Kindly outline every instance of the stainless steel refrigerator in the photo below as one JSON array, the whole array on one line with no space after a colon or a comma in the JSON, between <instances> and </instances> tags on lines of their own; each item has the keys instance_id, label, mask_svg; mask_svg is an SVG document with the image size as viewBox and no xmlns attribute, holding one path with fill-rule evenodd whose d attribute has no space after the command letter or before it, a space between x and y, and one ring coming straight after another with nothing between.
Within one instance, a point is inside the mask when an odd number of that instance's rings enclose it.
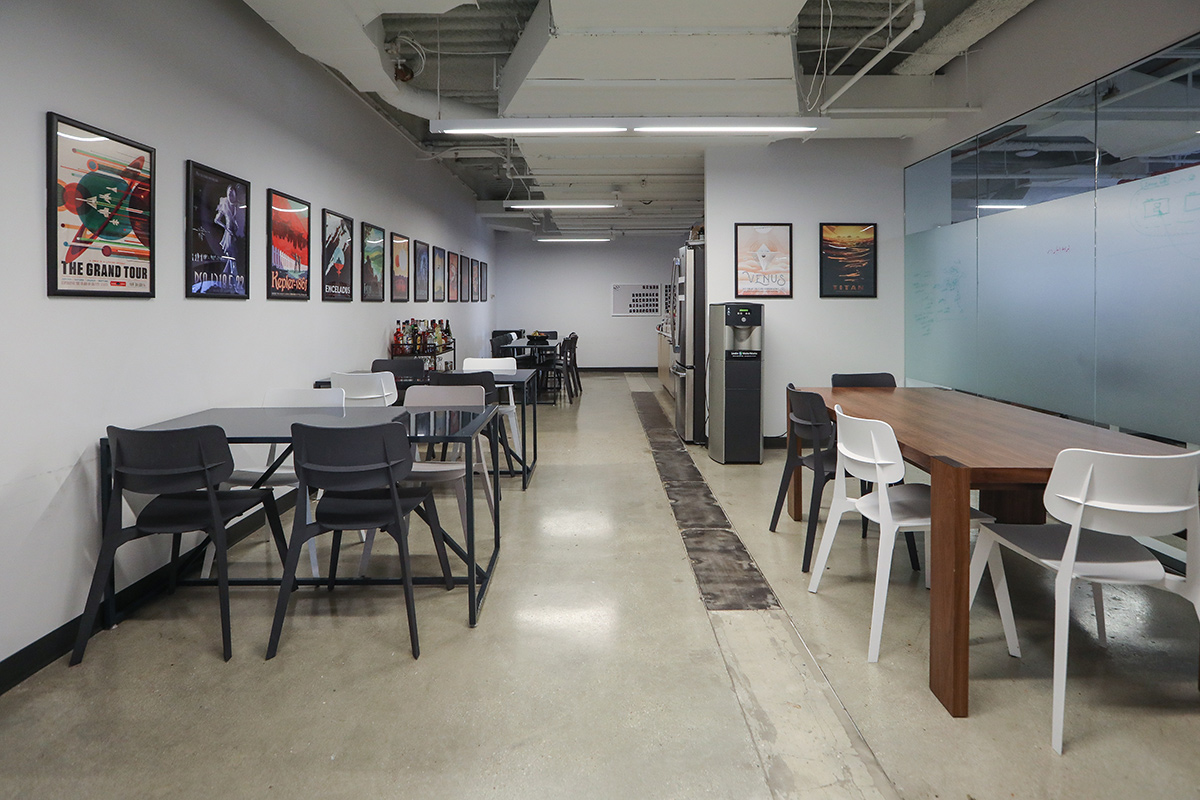
<instances>
[{"instance_id":1,"label":"stainless steel refrigerator","mask_svg":"<svg viewBox=\"0 0 1200 800\"><path fill-rule=\"evenodd\" d=\"M690 243L680 250L676 263L677 301L674 351L675 361L671 369L675 387L675 425L677 433L685 442L701 444L706 443L705 359L706 355L705 328L707 311L705 285L705 260L704 245Z\"/></svg>"}]
</instances>

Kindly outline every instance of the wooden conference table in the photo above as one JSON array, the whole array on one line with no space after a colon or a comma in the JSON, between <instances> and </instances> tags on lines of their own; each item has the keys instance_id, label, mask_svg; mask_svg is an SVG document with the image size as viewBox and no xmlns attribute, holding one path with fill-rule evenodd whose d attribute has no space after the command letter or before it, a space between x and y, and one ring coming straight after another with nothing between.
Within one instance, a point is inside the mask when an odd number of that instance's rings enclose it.
<instances>
[{"instance_id":1,"label":"wooden conference table","mask_svg":"<svg viewBox=\"0 0 1200 800\"><path fill-rule=\"evenodd\" d=\"M294 422L323 427L356 427L398 421L406 423L411 441L420 444L456 443L465 445L465 488L468 499L473 497L473 442L485 427L495 427L498 419L497 405L444 408L414 407L279 408L257 407L213 408L146 426L142 430L178 429L206 425L220 425L231 443L272 443L288 445L255 485L261 485L291 454L291 426ZM500 535L499 482L493 470L493 490L497 506L493 529L493 548L486 565L480 564L476 547L474 503L469 500L466 506L465 541L462 546L447 535L446 543L467 565L466 576L455 576L455 584L468 586L468 624L475 627L499 555ZM101 520L105 519L112 492L111 458L106 437L100 443ZM230 579L230 585L279 585L278 578ZM338 578L339 583L390 583L391 579ZM442 578L413 577L414 584L442 584ZM497 458L497 436L491 436L492 460ZM314 579L296 579L301 584L321 583ZM179 583L212 583L211 578ZM106 614L111 614L112 606L106 603Z\"/></svg>"},{"instance_id":2,"label":"wooden conference table","mask_svg":"<svg viewBox=\"0 0 1200 800\"><path fill-rule=\"evenodd\" d=\"M1102 451L1154 455L1180 453L1176 447L969 394L933 388L805 388L822 396L832 418L836 403L850 416L885 420L893 427L904 459L931 474L932 514L930 619L930 688L953 717L968 715L969 566L969 514L971 489L980 489L980 509L1002 522L1044 522L1042 494L1057 454L1065 448L1084 448ZM797 499L801 488L797 479L792 486L793 500ZM792 517L799 520L798 501L790 507Z\"/></svg>"}]
</instances>

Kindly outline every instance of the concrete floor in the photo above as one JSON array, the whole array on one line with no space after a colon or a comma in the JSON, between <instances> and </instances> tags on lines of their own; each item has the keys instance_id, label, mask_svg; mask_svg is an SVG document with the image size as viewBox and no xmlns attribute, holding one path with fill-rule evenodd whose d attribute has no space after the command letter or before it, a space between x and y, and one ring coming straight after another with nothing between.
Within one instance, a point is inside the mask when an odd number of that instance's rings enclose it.
<instances>
[{"instance_id":1,"label":"concrete floor","mask_svg":"<svg viewBox=\"0 0 1200 800\"><path fill-rule=\"evenodd\" d=\"M799 567L804 527L784 517L777 534L767 531L783 451L769 451L764 466L717 466L701 447L688 449L784 608L770 611L706 611L629 393L659 388L651 375L585 375L585 393L573 407L540 408L540 462L528 492L505 479L503 553L477 629L467 627L465 590L417 589L422 657L411 659L399 587L304 588L293 599L277 659L263 661L275 590L234 589L232 661L222 662L215 592L202 588L181 589L92 640L82 665L68 669L64 657L0 698L0 797L256 797L268 795L347 797L823 798L1198 797L1200 790L1197 618L1185 600L1148 590L1107 593L1110 646L1097 645L1087 592L1080 594L1068 685L1065 755L1050 751L1050 586L1043 576L1013 560L1009 571L1024 659L1008 658L991 598L982 594L973 616L971 718L952 720L927 690L928 595L898 549L879 664L865 663L875 537L859 540L857 518L846 520L818 595L810 595ZM272 548L257 536L235 548L239 571L277 571ZM434 572L428 534L418 521L412 535L417 571ZM392 545L380 539L371 566L376 574L395 574ZM458 527L450 496L438 504L452 534ZM346 569L358 556L354 544L342 558Z\"/></svg>"}]
</instances>

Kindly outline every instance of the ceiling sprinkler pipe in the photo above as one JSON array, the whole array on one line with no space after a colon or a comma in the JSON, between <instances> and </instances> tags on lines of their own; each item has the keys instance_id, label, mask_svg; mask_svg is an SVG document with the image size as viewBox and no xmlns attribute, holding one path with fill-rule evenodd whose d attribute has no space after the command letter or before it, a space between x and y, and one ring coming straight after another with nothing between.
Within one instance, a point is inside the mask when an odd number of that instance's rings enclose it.
<instances>
[{"instance_id":1,"label":"ceiling sprinkler pipe","mask_svg":"<svg viewBox=\"0 0 1200 800\"><path fill-rule=\"evenodd\" d=\"M925 19L925 12L922 0L916 0L913 18L908 26L882 49L865 65L822 104L818 110L824 114L836 100L863 77L881 60L894 50L921 27Z\"/></svg>"}]
</instances>

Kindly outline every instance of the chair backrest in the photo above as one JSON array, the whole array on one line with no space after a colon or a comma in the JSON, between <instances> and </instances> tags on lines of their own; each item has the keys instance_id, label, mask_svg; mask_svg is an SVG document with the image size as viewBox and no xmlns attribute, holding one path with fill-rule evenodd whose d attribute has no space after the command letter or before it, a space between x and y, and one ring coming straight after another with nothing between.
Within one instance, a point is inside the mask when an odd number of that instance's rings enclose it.
<instances>
[{"instance_id":1,"label":"chair backrest","mask_svg":"<svg viewBox=\"0 0 1200 800\"><path fill-rule=\"evenodd\" d=\"M887 484L897 483L904 477L905 467L896 437L890 425L882 420L857 418L845 414L840 405L836 405L838 452L843 469L852 476L861 480Z\"/></svg>"},{"instance_id":2,"label":"chair backrest","mask_svg":"<svg viewBox=\"0 0 1200 800\"><path fill-rule=\"evenodd\" d=\"M504 352L503 347L511 342L513 334L502 334L502 335L491 338L490 343L491 354L493 358L498 358L503 356Z\"/></svg>"},{"instance_id":3,"label":"chair backrest","mask_svg":"<svg viewBox=\"0 0 1200 800\"><path fill-rule=\"evenodd\" d=\"M331 384L333 388L342 388L345 392L345 403L346 407L365 406L390 406L398 399L398 393L392 373L342 373L336 372L331 375Z\"/></svg>"},{"instance_id":4,"label":"chair backrest","mask_svg":"<svg viewBox=\"0 0 1200 800\"><path fill-rule=\"evenodd\" d=\"M485 396L485 403L490 404L498 403L498 393L494 377L491 372L460 373L436 372L431 374L430 384L437 386L480 386L484 388Z\"/></svg>"},{"instance_id":5,"label":"chair backrest","mask_svg":"<svg viewBox=\"0 0 1200 800\"><path fill-rule=\"evenodd\" d=\"M828 414L824 399L818 393L799 391L790 382L787 387L787 399L789 422L793 434L797 439L810 442L815 449L824 449L832 444L834 433L833 423Z\"/></svg>"},{"instance_id":6,"label":"chair backrest","mask_svg":"<svg viewBox=\"0 0 1200 800\"><path fill-rule=\"evenodd\" d=\"M185 492L215 487L231 475L234 468L234 461L224 430L218 426L211 425L172 430L130 430L111 426L107 427L116 491L127 490L144 494L165 494Z\"/></svg>"},{"instance_id":7,"label":"chair backrest","mask_svg":"<svg viewBox=\"0 0 1200 800\"><path fill-rule=\"evenodd\" d=\"M352 427L321 427L295 423L291 426L295 470L303 487L334 491L359 491L391 487L408 476L412 469L413 459L407 429L402 422L390 422L379 425Z\"/></svg>"},{"instance_id":8,"label":"chair backrest","mask_svg":"<svg viewBox=\"0 0 1200 800\"><path fill-rule=\"evenodd\" d=\"M1074 524L1077 518L1082 528L1115 535L1161 536L1188 529L1189 537L1196 535L1194 517L1198 502L1197 488L1200 483L1200 451L1182 452L1178 455L1156 456L1118 454L1080 449L1065 449L1058 454L1044 494L1046 511L1060 521Z\"/></svg>"},{"instance_id":9,"label":"chair backrest","mask_svg":"<svg viewBox=\"0 0 1200 800\"><path fill-rule=\"evenodd\" d=\"M514 372L517 367L516 357L479 358L475 357L468 357L463 359L462 368L464 372L482 372L480 371L507 373Z\"/></svg>"},{"instance_id":10,"label":"chair backrest","mask_svg":"<svg viewBox=\"0 0 1200 800\"><path fill-rule=\"evenodd\" d=\"M345 390L341 388L304 388L277 387L266 390L262 403L262 407L279 408L306 408L345 407Z\"/></svg>"},{"instance_id":11,"label":"chair backrest","mask_svg":"<svg viewBox=\"0 0 1200 800\"><path fill-rule=\"evenodd\" d=\"M895 376L886 372L877 372L875 373L833 373L831 380L831 386L836 387L897 387Z\"/></svg>"},{"instance_id":12,"label":"chair backrest","mask_svg":"<svg viewBox=\"0 0 1200 800\"><path fill-rule=\"evenodd\" d=\"M373 361L371 369L373 373L389 372L398 378L413 379L423 378L426 371L423 359L414 357L401 358L379 359Z\"/></svg>"},{"instance_id":13,"label":"chair backrest","mask_svg":"<svg viewBox=\"0 0 1200 800\"><path fill-rule=\"evenodd\" d=\"M481 406L485 404L485 389L478 385L415 385L407 391L405 400L406 406L433 408L443 408L459 406Z\"/></svg>"}]
</instances>

